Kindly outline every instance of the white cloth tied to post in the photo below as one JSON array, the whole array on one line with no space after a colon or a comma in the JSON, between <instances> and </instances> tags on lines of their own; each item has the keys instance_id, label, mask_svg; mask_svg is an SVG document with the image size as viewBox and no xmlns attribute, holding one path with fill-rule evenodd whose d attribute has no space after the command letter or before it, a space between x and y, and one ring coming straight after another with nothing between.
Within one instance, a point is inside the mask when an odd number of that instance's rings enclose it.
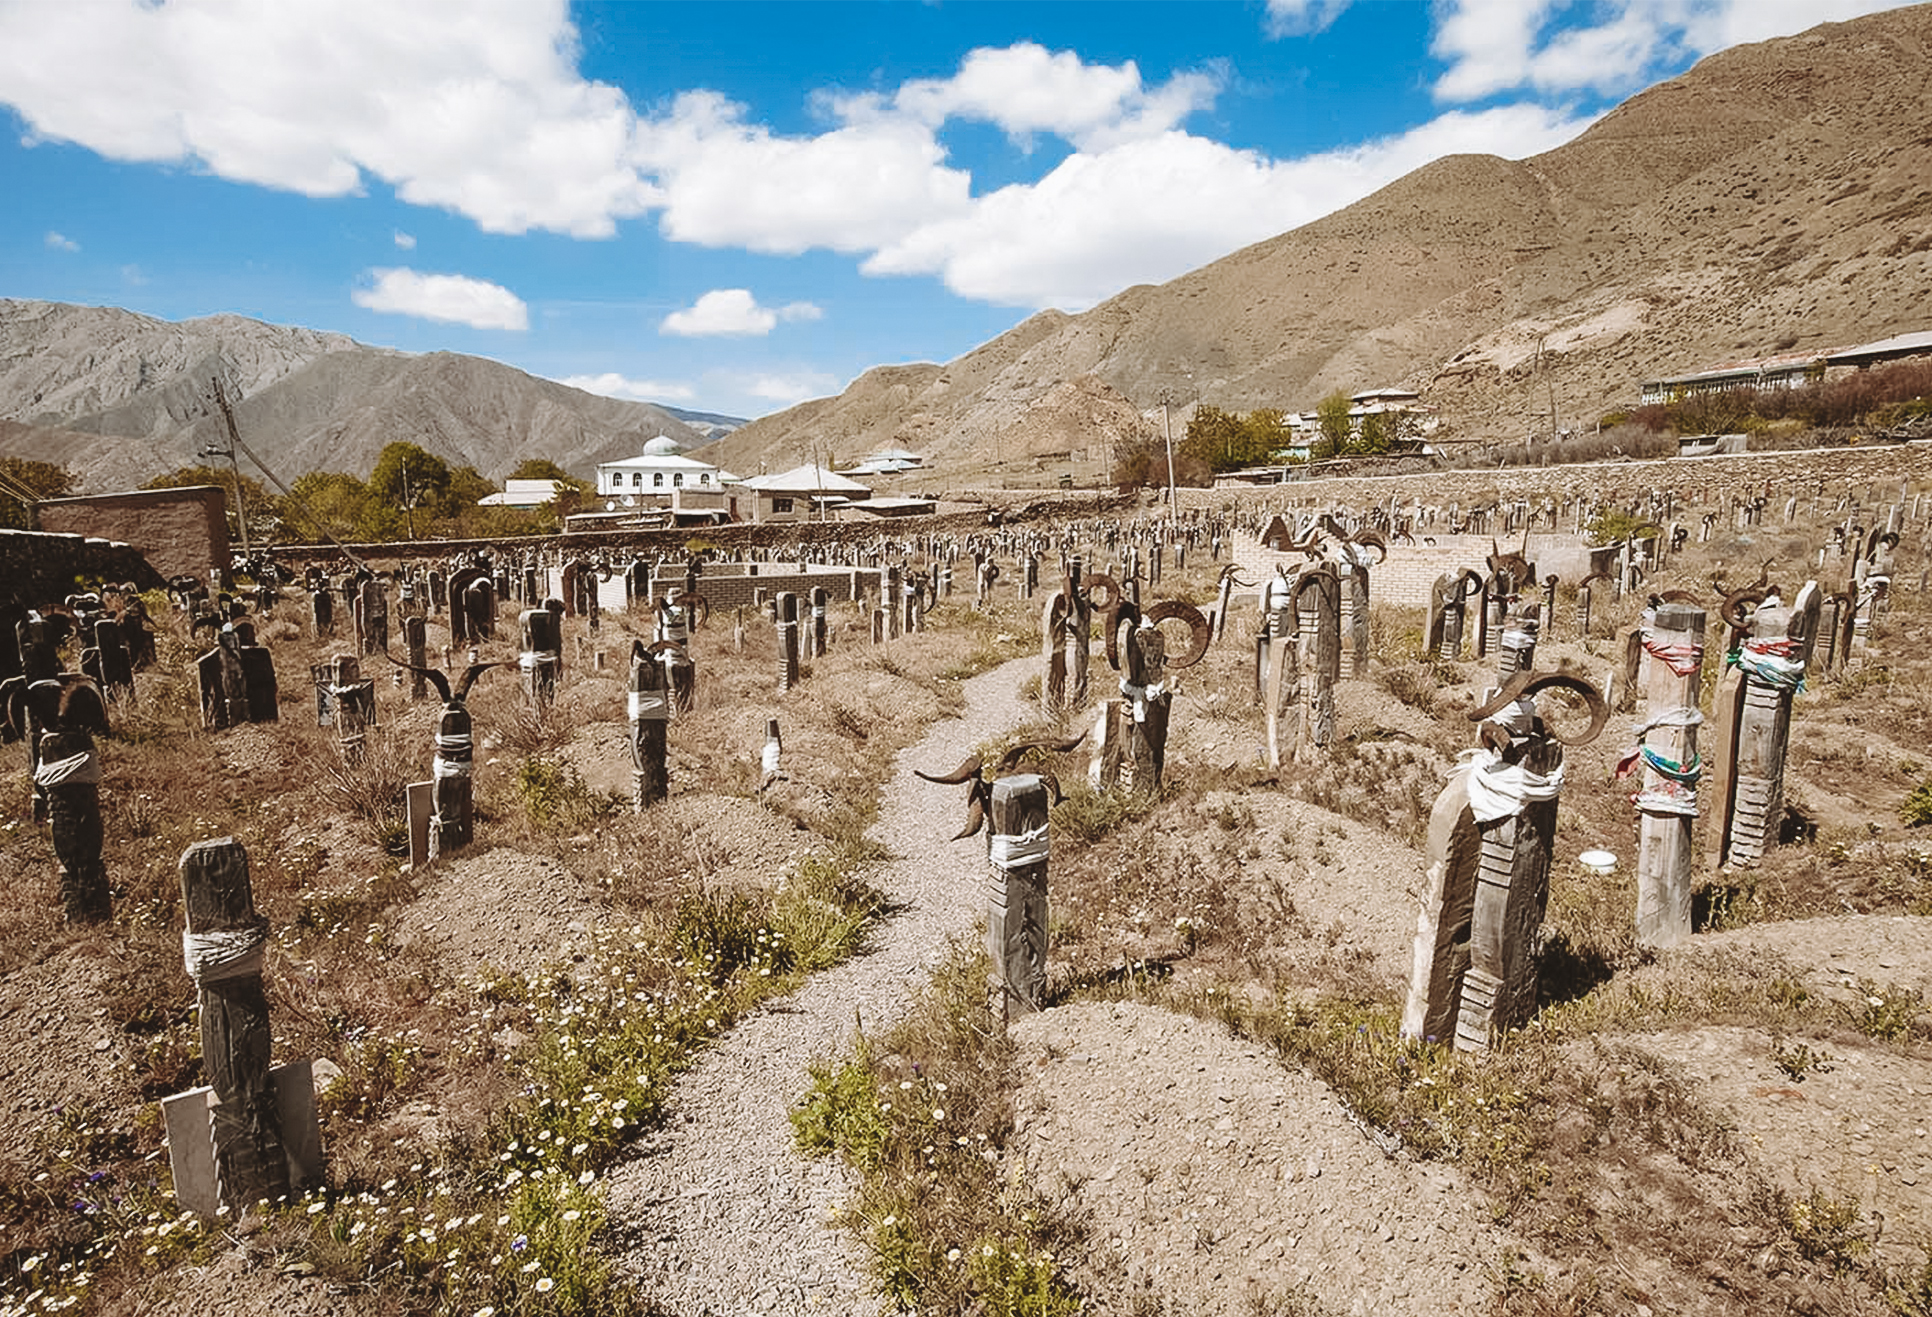
<instances>
[{"instance_id":1,"label":"white cloth tied to post","mask_svg":"<svg viewBox=\"0 0 1932 1317\"><path fill-rule=\"evenodd\" d=\"M767 776L778 773L780 767L781 747L777 741L768 741L763 748L761 758L762 770Z\"/></svg>"},{"instance_id":2,"label":"white cloth tied to post","mask_svg":"<svg viewBox=\"0 0 1932 1317\"><path fill-rule=\"evenodd\" d=\"M668 721L670 715L669 692L662 690L647 690L628 692L628 716L630 722L649 721Z\"/></svg>"},{"instance_id":3,"label":"white cloth tied to post","mask_svg":"<svg viewBox=\"0 0 1932 1317\"><path fill-rule=\"evenodd\" d=\"M102 771L97 754L90 749L77 754L56 760L44 760L34 769L33 778L35 785L43 788L59 786L98 785L102 780Z\"/></svg>"},{"instance_id":4,"label":"white cloth tied to post","mask_svg":"<svg viewBox=\"0 0 1932 1317\"><path fill-rule=\"evenodd\" d=\"M258 915L251 924L239 928L201 932L183 931L184 964L191 979L198 987L209 983L261 974L263 967L268 926L266 919Z\"/></svg>"},{"instance_id":5,"label":"white cloth tied to post","mask_svg":"<svg viewBox=\"0 0 1932 1317\"><path fill-rule=\"evenodd\" d=\"M1049 860L1050 844L1048 824L1044 822L1037 827L1020 834L989 834L989 858L994 865L1004 871Z\"/></svg>"},{"instance_id":6,"label":"white cloth tied to post","mask_svg":"<svg viewBox=\"0 0 1932 1317\"><path fill-rule=\"evenodd\" d=\"M1121 695L1131 703L1135 723L1145 723L1148 703L1161 697L1164 692L1164 682L1155 682L1141 687L1122 679L1119 685Z\"/></svg>"},{"instance_id":7,"label":"white cloth tied to post","mask_svg":"<svg viewBox=\"0 0 1932 1317\"><path fill-rule=\"evenodd\" d=\"M529 651L519 654L519 667L528 672L540 666L555 666L560 662L559 651Z\"/></svg>"},{"instance_id":8,"label":"white cloth tied to post","mask_svg":"<svg viewBox=\"0 0 1932 1317\"><path fill-rule=\"evenodd\" d=\"M1505 764L1497 752L1484 748L1462 751L1458 764L1466 765L1465 784L1473 815L1479 823L1492 822L1516 813L1529 803L1557 799L1563 783L1563 769L1561 763L1548 775L1535 772L1520 764Z\"/></svg>"}]
</instances>

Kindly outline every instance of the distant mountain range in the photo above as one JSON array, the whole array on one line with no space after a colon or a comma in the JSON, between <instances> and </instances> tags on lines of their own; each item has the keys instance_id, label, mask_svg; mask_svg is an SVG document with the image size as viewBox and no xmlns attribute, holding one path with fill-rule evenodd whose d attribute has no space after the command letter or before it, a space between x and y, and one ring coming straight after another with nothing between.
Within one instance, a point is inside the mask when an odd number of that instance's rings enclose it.
<instances>
[{"instance_id":1,"label":"distant mountain range","mask_svg":"<svg viewBox=\"0 0 1932 1317\"><path fill-rule=\"evenodd\" d=\"M233 399L241 437L284 481L318 468L367 474L384 444L403 438L448 461L499 479L526 457L544 457L588 478L597 462L632 456L661 432L689 446L707 443L743 423L735 418L599 397L485 359L449 353L414 355L365 346L345 336L221 315L174 323L123 310L0 299L0 451L69 466L89 492L130 487L198 460L201 449L226 437L212 402L211 381L218 376Z\"/></svg>"},{"instance_id":2,"label":"distant mountain range","mask_svg":"<svg viewBox=\"0 0 1932 1317\"><path fill-rule=\"evenodd\" d=\"M1526 161L1462 154L1427 165L1356 204L1156 287L1137 286L1078 316L1045 311L952 362L873 369L838 395L755 420L699 455L736 470L797 460L813 446L848 456L898 446L926 454L932 467L969 479L1021 459L1158 429L1163 391L1182 409L1199 400L1227 410L1312 410L1327 393L1403 385L1440 410L1446 437L1510 442L1550 423L1588 427L1607 411L1636 404L1639 382L1745 357L1867 342L1932 326L1932 6L1918 5L1723 52L1630 99L1567 145Z\"/></svg>"},{"instance_id":3,"label":"distant mountain range","mask_svg":"<svg viewBox=\"0 0 1932 1317\"><path fill-rule=\"evenodd\" d=\"M1444 438L1503 442L1635 404L1640 381L1742 358L1855 344L1932 326L1932 5L1918 5L1723 52L1627 101L1568 145L1522 162L1465 154L1431 163L1356 204L1159 286L1137 286L1080 315L1045 311L949 363L879 366L840 393L749 422L594 396L486 360L450 354L402 355L331 335L221 315L174 325L119 310L0 300L0 450L69 464L91 489L123 487L191 462L219 425L204 394L215 373L233 386L243 438L287 479L316 467L367 472L383 444L399 437L497 478L526 456L544 456L582 474L663 431L726 468L747 472L902 447L928 456L922 485L996 478L1015 464L1093 455L1120 437L1158 432L1163 395L1174 402L1177 431L1191 404L1310 411L1326 393L1406 385L1440 411Z\"/></svg>"}]
</instances>

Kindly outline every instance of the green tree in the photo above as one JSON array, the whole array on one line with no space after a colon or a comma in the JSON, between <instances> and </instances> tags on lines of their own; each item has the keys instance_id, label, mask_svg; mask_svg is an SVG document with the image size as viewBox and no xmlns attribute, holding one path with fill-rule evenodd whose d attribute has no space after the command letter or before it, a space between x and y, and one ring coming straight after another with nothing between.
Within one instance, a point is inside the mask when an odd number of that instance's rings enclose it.
<instances>
[{"instance_id":1,"label":"green tree","mask_svg":"<svg viewBox=\"0 0 1932 1317\"><path fill-rule=\"evenodd\" d=\"M1350 416L1351 402L1349 395L1341 390L1337 390L1320 400L1317 409L1319 439L1313 447L1311 455L1317 458L1331 457L1346 451L1353 437L1353 429Z\"/></svg>"},{"instance_id":2,"label":"green tree","mask_svg":"<svg viewBox=\"0 0 1932 1317\"><path fill-rule=\"evenodd\" d=\"M584 484L551 460L539 458L525 458L509 474L509 479L546 479L562 481L574 485Z\"/></svg>"},{"instance_id":3,"label":"green tree","mask_svg":"<svg viewBox=\"0 0 1932 1317\"><path fill-rule=\"evenodd\" d=\"M347 473L311 472L298 478L292 485L284 506L284 537L292 542L320 543L332 537L338 541L358 538L371 502L370 491L363 481Z\"/></svg>"},{"instance_id":4,"label":"green tree","mask_svg":"<svg viewBox=\"0 0 1932 1317\"><path fill-rule=\"evenodd\" d=\"M1363 417L1359 432L1349 446L1349 451L1363 454L1376 455L1388 452L1395 436L1394 417L1388 413L1371 412Z\"/></svg>"},{"instance_id":5,"label":"green tree","mask_svg":"<svg viewBox=\"0 0 1932 1317\"><path fill-rule=\"evenodd\" d=\"M76 475L64 466L12 456L0 457L0 526L12 529L27 529L29 509L18 493L32 494L37 499L64 497L73 493L77 482Z\"/></svg>"},{"instance_id":6,"label":"green tree","mask_svg":"<svg viewBox=\"0 0 1932 1317\"><path fill-rule=\"evenodd\" d=\"M383 448L368 481L369 492L380 510L372 510L371 517L393 538L399 531L413 535L426 530L431 521L454 513L450 495L452 474L447 463L415 444L405 441L393 441ZM397 514L393 519L380 513L392 510Z\"/></svg>"}]
</instances>

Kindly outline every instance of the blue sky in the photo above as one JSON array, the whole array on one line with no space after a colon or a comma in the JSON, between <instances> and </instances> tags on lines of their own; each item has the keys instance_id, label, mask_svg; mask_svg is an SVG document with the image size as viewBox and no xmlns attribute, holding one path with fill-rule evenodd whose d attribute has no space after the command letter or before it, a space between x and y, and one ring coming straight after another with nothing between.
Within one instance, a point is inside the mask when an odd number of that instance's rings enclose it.
<instances>
[{"instance_id":1,"label":"blue sky","mask_svg":"<svg viewBox=\"0 0 1932 1317\"><path fill-rule=\"evenodd\" d=\"M1159 282L1343 206L1444 153L1480 150L1519 159L1565 142L1623 98L1716 50L1889 6L1869 0L915 0L563 3L559 0L0 0L0 296L122 306L169 320L228 311L406 350L469 352L608 394L751 417L836 391L871 365L953 358L1048 306L1077 312L1135 283Z\"/></svg>"}]
</instances>

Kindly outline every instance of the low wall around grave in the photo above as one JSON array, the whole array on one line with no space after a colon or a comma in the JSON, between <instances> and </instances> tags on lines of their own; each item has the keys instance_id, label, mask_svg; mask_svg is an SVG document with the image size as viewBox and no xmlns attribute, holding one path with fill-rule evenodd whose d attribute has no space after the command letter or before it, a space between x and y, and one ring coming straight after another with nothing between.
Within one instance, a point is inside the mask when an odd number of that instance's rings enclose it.
<instances>
[{"instance_id":1,"label":"low wall around grave","mask_svg":"<svg viewBox=\"0 0 1932 1317\"><path fill-rule=\"evenodd\" d=\"M1444 574L1470 569L1486 572L1486 560L1497 545L1489 536L1446 535L1419 539L1416 544L1392 544L1384 562L1370 569L1370 602L1425 608L1430 604L1434 582ZM1589 573L1590 553L1583 537L1565 534L1530 534L1525 555L1535 567L1539 580L1555 573L1566 584L1573 584ZM1237 533L1231 537L1232 558L1244 579L1263 583L1274 575L1278 566L1297 569L1310 560L1300 551L1277 552L1267 549L1253 536ZM1520 535L1501 547L1510 553L1523 547ZM1259 591L1246 594L1256 600Z\"/></svg>"},{"instance_id":2,"label":"low wall around grave","mask_svg":"<svg viewBox=\"0 0 1932 1317\"><path fill-rule=\"evenodd\" d=\"M48 500L35 504L34 514L36 529L122 542L135 548L163 578L190 575L206 583L212 572L228 573L231 562L223 490L213 485L187 488L129 492Z\"/></svg>"},{"instance_id":3,"label":"low wall around grave","mask_svg":"<svg viewBox=\"0 0 1932 1317\"><path fill-rule=\"evenodd\" d=\"M0 529L0 594L23 606L37 608L64 601L69 594L101 584L133 583L142 590L165 588L165 578L131 545L77 535Z\"/></svg>"}]
</instances>

